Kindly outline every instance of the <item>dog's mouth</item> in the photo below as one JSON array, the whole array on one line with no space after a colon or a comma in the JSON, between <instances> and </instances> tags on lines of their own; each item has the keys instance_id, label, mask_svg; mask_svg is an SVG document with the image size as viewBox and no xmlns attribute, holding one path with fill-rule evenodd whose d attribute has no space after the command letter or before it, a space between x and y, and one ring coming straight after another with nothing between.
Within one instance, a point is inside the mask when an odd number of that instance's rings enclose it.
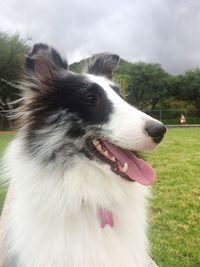
<instances>
[{"instance_id":1,"label":"dog's mouth","mask_svg":"<svg viewBox=\"0 0 200 267\"><path fill-rule=\"evenodd\" d=\"M90 139L87 144L89 149L93 156L97 157L100 160L110 165L113 172L130 181L135 181L143 185L147 186L151 185L155 182L156 176L155 172L151 166L144 160L138 157L135 152L117 146L104 140L98 139Z\"/></svg>"}]
</instances>

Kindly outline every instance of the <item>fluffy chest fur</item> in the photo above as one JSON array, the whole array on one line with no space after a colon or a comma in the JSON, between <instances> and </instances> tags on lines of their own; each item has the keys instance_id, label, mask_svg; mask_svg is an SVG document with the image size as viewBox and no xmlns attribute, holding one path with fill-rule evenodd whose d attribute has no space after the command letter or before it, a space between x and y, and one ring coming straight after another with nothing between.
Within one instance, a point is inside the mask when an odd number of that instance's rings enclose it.
<instances>
[{"instance_id":1,"label":"fluffy chest fur","mask_svg":"<svg viewBox=\"0 0 200 267\"><path fill-rule=\"evenodd\" d=\"M146 199L148 192L147 188L136 183L128 183L120 179L108 169L102 172L94 165L90 164L88 160L83 159L75 164L67 171L62 173L54 169L45 170L39 167L35 168L37 162L28 160L21 150L20 142L14 142L10 148L8 155L11 168L10 175L14 174L12 182L15 189L16 197L10 222L8 226L8 239L11 231L12 232L10 253L17 256L15 261L23 264L15 266L36 267L64 267L68 266L79 267L119 267L123 266L138 267L144 267L148 258L147 251L146 224ZM112 211L114 219L114 226L112 229L108 224L105 228L101 228L98 212L99 207Z\"/></svg>"}]
</instances>

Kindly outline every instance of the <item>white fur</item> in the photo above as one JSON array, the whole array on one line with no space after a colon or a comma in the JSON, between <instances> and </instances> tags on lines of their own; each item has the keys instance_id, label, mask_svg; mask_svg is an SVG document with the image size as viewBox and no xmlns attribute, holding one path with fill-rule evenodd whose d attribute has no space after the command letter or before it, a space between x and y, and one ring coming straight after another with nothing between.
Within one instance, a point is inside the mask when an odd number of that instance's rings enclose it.
<instances>
[{"instance_id":1,"label":"white fur","mask_svg":"<svg viewBox=\"0 0 200 267\"><path fill-rule=\"evenodd\" d=\"M123 266L132 267L144 267L146 263L147 255L146 220L145 200L148 189L136 183L130 183L121 179L110 171L108 167L104 172L97 167L90 164L88 160L83 158L73 167L61 175L58 171L41 169L36 162L28 160L23 154L21 141L16 140L10 147L7 155L9 158L9 165L12 166L11 173L13 178L12 183L16 191L16 196L12 214L8 227L12 229L13 239L12 251L19 253L21 262L26 263L21 266L30 267L73 267L119 267ZM102 230L97 212L99 207L102 207L112 211L115 223L114 228L107 226Z\"/></svg>"},{"instance_id":2,"label":"white fur","mask_svg":"<svg viewBox=\"0 0 200 267\"><path fill-rule=\"evenodd\" d=\"M17 267L120 267L146 267L148 260L148 249L146 213L146 201L149 194L149 189L137 183L132 183L122 179L111 171L108 165L79 156L69 167L61 169L50 164L46 168L39 161L28 156L24 150L24 142L23 135L18 134L17 138L11 144L7 152L6 161L9 176L16 195L9 221L7 226L10 236L10 246L7 253L18 255L19 264ZM144 129L146 122L152 118L130 106L115 93L111 89L106 79L88 75L90 79L100 84L104 89L109 99L113 102L114 108L113 114L109 122L104 125L107 137L122 147L137 150L152 149L155 145ZM99 207L112 211L114 218L114 228L108 226L101 228L98 212ZM52 145L55 138L52 136Z\"/></svg>"},{"instance_id":3,"label":"white fur","mask_svg":"<svg viewBox=\"0 0 200 267\"><path fill-rule=\"evenodd\" d=\"M152 149L156 146L152 139L145 130L146 123L156 121L156 120L144 113L133 107L125 101L117 94L114 91L110 86L111 83L105 78L96 76L90 74L86 76L94 82L99 84L106 92L108 97L112 103L114 110L111 118L109 124L105 124L106 131L108 132L107 135L113 142L121 147L128 149L131 149L135 151L141 151L145 150Z\"/></svg>"}]
</instances>

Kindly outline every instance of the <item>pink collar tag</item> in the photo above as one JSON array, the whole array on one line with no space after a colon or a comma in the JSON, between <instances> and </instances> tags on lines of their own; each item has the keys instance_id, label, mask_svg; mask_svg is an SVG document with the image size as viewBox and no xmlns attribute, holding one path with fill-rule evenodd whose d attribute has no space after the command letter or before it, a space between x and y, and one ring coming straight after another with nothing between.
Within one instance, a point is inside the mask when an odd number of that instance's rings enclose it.
<instances>
[{"instance_id":1,"label":"pink collar tag","mask_svg":"<svg viewBox=\"0 0 200 267\"><path fill-rule=\"evenodd\" d=\"M101 228L103 228L107 225L111 226L109 227L114 227L114 222L113 215L111 211L105 210L101 208L100 210L99 208L98 214L100 218L101 222Z\"/></svg>"}]
</instances>

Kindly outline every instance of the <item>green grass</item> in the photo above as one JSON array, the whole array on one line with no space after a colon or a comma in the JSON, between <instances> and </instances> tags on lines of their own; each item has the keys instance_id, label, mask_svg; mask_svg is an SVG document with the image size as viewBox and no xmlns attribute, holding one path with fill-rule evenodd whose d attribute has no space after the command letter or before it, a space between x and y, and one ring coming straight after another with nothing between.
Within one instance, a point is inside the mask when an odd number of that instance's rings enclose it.
<instances>
[{"instance_id":1,"label":"green grass","mask_svg":"<svg viewBox=\"0 0 200 267\"><path fill-rule=\"evenodd\" d=\"M149 160L157 171L157 181L153 188L154 194L151 204L152 209L150 237L152 246L152 256L160 267L200 267L200 151L200 128L196 129L169 129L164 141L160 147L152 153L146 154ZM11 139L13 135L0 135L0 157L2 152ZM2 202L4 198L4 190L0 189L0 206L2 206Z\"/></svg>"},{"instance_id":2,"label":"green grass","mask_svg":"<svg viewBox=\"0 0 200 267\"><path fill-rule=\"evenodd\" d=\"M148 158L155 168L157 172L157 181L153 188L154 194L152 205L151 230L150 234L152 246L152 254L157 263L161 267L200 267L200 150L200 129L170 129L167 134L166 138L163 143L154 153L148 154Z\"/></svg>"},{"instance_id":3,"label":"green grass","mask_svg":"<svg viewBox=\"0 0 200 267\"><path fill-rule=\"evenodd\" d=\"M13 134L1 134L0 132L0 159L2 158L3 152L4 152L6 147L11 140L12 140L13 136ZM0 182L0 214L3 206L3 205L5 197L6 191L5 186L3 186ZM1 178L2 173L0 171L0 180Z\"/></svg>"}]
</instances>

